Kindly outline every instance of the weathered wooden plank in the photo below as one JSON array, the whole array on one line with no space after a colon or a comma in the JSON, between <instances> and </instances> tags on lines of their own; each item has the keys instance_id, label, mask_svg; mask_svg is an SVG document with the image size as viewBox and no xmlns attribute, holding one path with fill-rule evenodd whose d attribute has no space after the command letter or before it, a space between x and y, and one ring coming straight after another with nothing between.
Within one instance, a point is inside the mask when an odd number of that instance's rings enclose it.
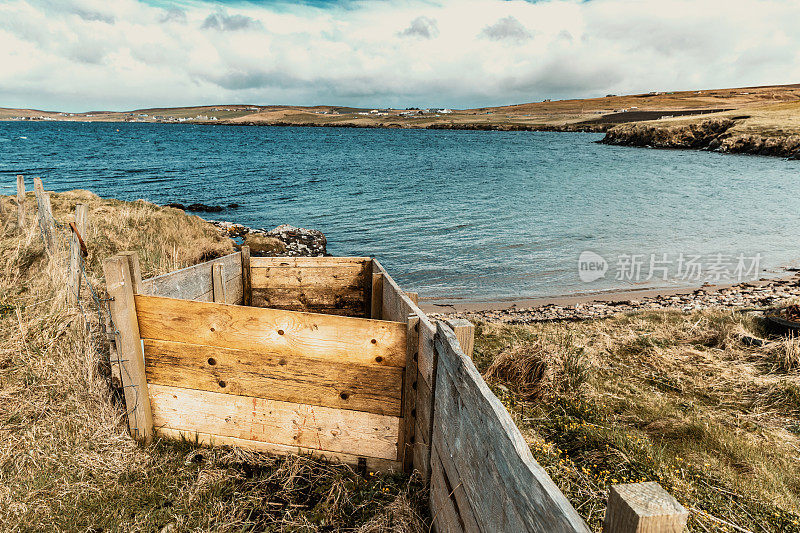
<instances>
[{"instance_id":1,"label":"weathered wooden plank","mask_svg":"<svg viewBox=\"0 0 800 533\"><path fill-rule=\"evenodd\" d=\"M377 273L378 274L372 273L372 280L371 303L370 317L374 319L382 319L383 288L382 286L383 282L383 274Z\"/></svg>"},{"instance_id":2,"label":"weathered wooden plank","mask_svg":"<svg viewBox=\"0 0 800 533\"><path fill-rule=\"evenodd\" d=\"M253 288L253 299L259 307L264 307L300 309L338 309L351 310L358 314L362 314L363 310L364 290L359 288L347 288L336 291L324 289L312 289L301 287L294 288Z\"/></svg>"},{"instance_id":3,"label":"weathered wooden plank","mask_svg":"<svg viewBox=\"0 0 800 533\"><path fill-rule=\"evenodd\" d=\"M397 454L397 436L399 429L399 418L369 413L242 396L179 388L152 384L149 389L155 427L190 431L290 446L394 460Z\"/></svg>"},{"instance_id":4,"label":"weathered wooden plank","mask_svg":"<svg viewBox=\"0 0 800 533\"><path fill-rule=\"evenodd\" d=\"M418 345L419 317L410 317L408 321L406 359L405 373L402 379L403 393L402 420L398 443L398 461L402 461L404 472L411 472L413 467L413 455L416 425L416 394L418 375L416 362Z\"/></svg>"},{"instance_id":5,"label":"weathered wooden plank","mask_svg":"<svg viewBox=\"0 0 800 533\"><path fill-rule=\"evenodd\" d=\"M433 455L432 458L430 489L430 503L434 526L437 533L460 533L464 532L463 524L457 512L455 500L452 496L452 483L447 479L439 458Z\"/></svg>"},{"instance_id":6,"label":"weathered wooden plank","mask_svg":"<svg viewBox=\"0 0 800 533\"><path fill-rule=\"evenodd\" d=\"M184 299L189 300L202 300L209 301L213 300L212 265L221 263L224 267L228 284L233 286L229 287L231 303L237 303L241 301L241 277L242 273L241 252L237 252L213 260L188 267L163 275L143 280L140 294ZM235 281L238 276L239 281L233 284L230 282Z\"/></svg>"},{"instance_id":7,"label":"weathered wooden plank","mask_svg":"<svg viewBox=\"0 0 800 533\"><path fill-rule=\"evenodd\" d=\"M436 329L429 317L414 304L406 294L383 268L377 259L372 259L373 273L379 273L383 275L383 283L382 318L386 320L397 321L406 321L408 316L414 315L420 317L420 347L418 359L419 371L429 384L433 386L433 371L435 360L433 345L433 339L435 335Z\"/></svg>"},{"instance_id":8,"label":"weathered wooden plank","mask_svg":"<svg viewBox=\"0 0 800 533\"><path fill-rule=\"evenodd\" d=\"M428 384L423 380L418 378L416 391L416 419L418 426L415 436L417 440L421 439L425 443L430 443L431 419L432 392Z\"/></svg>"},{"instance_id":9,"label":"weathered wooden plank","mask_svg":"<svg viewBox=\"0 0 800 533\"><path fill-rule=\"evenodd\" d=\"M252 273L252 287L257 288L309 288L322 289L334 292L345 289L364 290L364 282L361 262L342 265L295 267L251 267Z\"/></svg>"},{"instance_id":10,"label":"weathered wooden plank","mask_svg":"<svg viewBox=\"0 0 800 533\"><path fill-rule=\"evenodd\" d=\"M437 324L436 349L439 355L434 400L434 443L451 455L461 483L482 531L540 531L588 533L589 528L546 473L533 458L524 439L502 404L492 393L481 377L471 360L464 355L452 331L442 324ZM442 442L436 442L437 435L442 435Z\"/></svg>"},{"instance_id":11,"label":"weathered wooden plank","mask_svg":"<svg viewBox=\"0 0 800 533\"><path fill-rule=\"evenodd\" d=\"M463 319L449 319L446 322L453 331L464 354L471 359L474 347L474 341L475 327L469 320Z\"/></svg>"},{"instance_id":12,"label":"weathered wooden plank","mask_svg":"<svg viewBox=\"0 0 800 533\"><path fill-rule=\"evenodd\" d=\"M279 455L308 455L331 462L347 464L357 468L364 461L367 471L388 472L397 472L401 470L401 465L397 461L371 457L360 456L355 454L339 453L327 451L322 451L311 448L283 445L265 442L214 435L194 431L160 428L155 431L157 435L170 439L187 441L193 443L209 446L231 446L254 451Z\"/></svg>"},{"instance_id":13,"label":"weathered wooden plank","mask_svg":"<svg viewBox=\"0 0 800 533\"><path fill-rule=\"evenodd\" d=\"M436 444L441 441L441 435L437 435L439 428L434 428L434 437L431 443L432 449L431 457L432 469L441 468L448 485L447 489L454 504L456 513L459 519L460 525L465 532L472 533L481 533L480 528L475 517L474 511L467 495L463 484L454 465L453 459L448 452L441 449Z\"/></svg>"},{"instance_id":14,"label":"weathered wooden plank","mask_svg":"<svg viewBox=\"0 0 800 533\"><path fill-rule=\"evenodd\" d=\"M214 302L221 303L227 303L227 295L225 274L224 269L224 265L218 263L213 265L212 266L212 297Z\"/></svg>"},{"instance_id":15,"label":"weathered wooden plank","mask_svg":"<svg viewBox=\"0 0 800 533\"><path fill-rule=\"evenodd\" d=\"M414 469L421 474L426 483L428 483L430 479L430 448L429 443L417 437L414 444ZM417 435L420 435L420 431L419 420L417 423Z\"/></svg>"},{"instance_id":16,"label":"weathered wooden plank","mask_svg":"<svg viewBox=\"0 0 800 533\"><path fill-rule=\"evenodd\" d=\"M644 483L618 484L611 486L603 526L603 533L683 533L690 513L671 495L656 482L646 482Z\"/></svg>"},{"instance_id":17,"label":"weathered wooden plank","mask_svg":"<svg viewBox=\"0 0 800 533\"><path fill-rule=\"evenodd\" d=\"M308 267L329 266L348 265L357 264L362 265L371 261L370 257L251 257L251 268L259 268L280 266L281 267Z\"/></svg>"},{"instance_id":18,"label":"weathered wooden plank","mask_svg":"<svg viewBox=\"0 0 800 533\"><path fill-rule=\"evenodd\" d=\"M111 298L110 305L111 316L115 327L115 341L118 352L120 372L128 415L129 428L133 437L138 441L148 443L152 440L153 422L144 367L143 355L137 318L137 311L135 306L134 285L128 257L119 255L107 259L104 263L104 270L108 294Z\"/></svg>"},{"instance_id":19,"label":"weathered wooden plank","mask_svg":"<svg viewBox=\"0 0 800 533\"><path fill-rule=\"evenodd\" d=\"M190 301L150 296L136 296L136 303L142 337L146 338L245 350L264 351L290 357L304 357L335 362L366 365L405 367L407 324L309 313Z\"/></svg>"},{"instance_id":20,"label":"weathered wooden plank","mask_svg":"<svg viewBox=\"0 0 800 533\"><path fill-rule=\"evenodd\" d=\"M250 261L250 250L249 246L242 246L241 250L242 270L242 305L248 306L252 305L252 273Z\"/></svg>"},{"instance_id":21,"label":"weathered wooden plank","mask_svg":"<svg viewBox=\"0 0 800 533\"><path fill-rule=\"evenodd\" d=\"M353 365L300 357L288 357L260 350L239 350L158 340L144 339L145 367L149 383L244 396L252 396L291 402L354 410L400 417L402 410L402 388L403 370L395 367Z\"/></svg>"}]
</instances>

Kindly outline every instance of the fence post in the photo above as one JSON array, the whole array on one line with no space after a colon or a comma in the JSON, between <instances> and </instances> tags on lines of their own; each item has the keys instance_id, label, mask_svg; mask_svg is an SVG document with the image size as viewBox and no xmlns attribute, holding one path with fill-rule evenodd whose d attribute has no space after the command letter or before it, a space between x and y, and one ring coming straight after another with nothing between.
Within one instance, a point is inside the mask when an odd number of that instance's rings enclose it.
<instances>
[{"instance_id":1,"label":"fence post","mask_svg":"<svg viewBox=\"0 0 800 533\"><path fill-rule=\"evenodd\" d=\"M226 303L227 297L227 291L224 270L224 265L217 263L212 265L212 282L213 296L212 301L219 303Z\"/></svg>"},{"instance_id":2,"label":"fence post","mask_svg":"<svg viewBox=\"0 0 800 533\"><path fill-rule=\"evenodd\" d=\"M37 215L40 228L44 240L46 252L50 255L54 254L55 249L55 235L54 220L49 195L44 189L41 178L35 176L34 181L34 190L37 201Z\"/></svg>"},{"instance_id":3,"label":"fence post","mask_svg":"<svg viewBox=\"0 0 800 533\"><path fill-rule=\"evenodd\" d=\"M147 444L152 441L153 423L147 382L145 374L143 350L139 331L135 300L136 287L140 284L140 273L138 281L134 279L133 264L138 267L138 257L134 254L129 253L108 258L104 262L104 270L108 292L111 299L110 304L111 316L115 330L117 352L119 359L120 374L128 413L129 428L132 436L138 441Z\"/></svg>"},{"instance_id":4,"label":"fence post","mask_svg":"<svg viewBox=\"0 0 800 533\"><path fill-rule=\"evenodd\" d=\"M402 418L398 444L398 455L397 460L402 463L404 472L410 473L413 467L416 421L416 407L418 370L419 326L420 319L417 315L408 316L407 331L406 362L403 383L403 397Z\"/></svg>"},{"instance_id":5,"label":"fence post","mask_svg":"<svg viewBox=\"0 0 800 533\"><path fill-rule=\"evenodd\" d=\"M465 319L451 319L446 321L455 334L465 355L471 359L474 347L474 343L475 327L472 323Z\"/></svg>"},{"instance_id":6,"label":"fence post","mask_svg":"<svg viewBox=\"0 0 800 533\"><path fill-rule=\"evenodd\" d=\"M252 305L252 284L251 277L250 254L250 250L249 246L242 246L241 250L242 266L242 285L243 295L242 304L246 306Z\"/></svg>"},{"instance_id":7,"label":"fence post","mask_svg":"<svg viewBox=\"0 0 800 533\"><path fill-rule=\"evenodd\" d=\"M382 318L383 296L383 273L373 273L372 278L371 301L371 307L370 318L378 320Z\"/></svg>"},{"instance_id":8,"label":"fence post","mask_svg":"<svg viewBox=\"0 0 800 533\"><path fill-rule=\"evenodd\" d=\"M17 175L17 199L18 221L18 226L23 229L25 225L25 196L26 192L25 188L24 175Z\"/></svg>"},{"instance_id":9,"label":"fence post","mask_svg":"<svg viewBox=\"0 0 800 533\"><path fill-rule=\"evenodd\" d=\"M84 204L77 204L75 208L75 228L70 235L70 259L69 282L70 290L69 297L71 305L77 305L80 297L81 279L81 256L84 248L82 239L86 232L88 216L88 207Z\"/></svg>"},{"instance_id":10,"label":"fence post","mask_svg":"<svg viewBox=\"0 0 800 533\"><path fill-rule=\"evenodd\" d=\"M610 488L605 518L603 524L603 533L682 533L686 525L689 513L679 502L656 482L639 483L614 485Z\"/></svg>"},{"instance_id":11,"label":"fence post","mask_svg":"<svg viewBox=\"0 0 800 533\"><path fill-rule=\"evenodd\" d=\"M415 292L405 292L406 296L416 305L418 306L419 302L419 293Z\"/></svg>"}]
</instances>

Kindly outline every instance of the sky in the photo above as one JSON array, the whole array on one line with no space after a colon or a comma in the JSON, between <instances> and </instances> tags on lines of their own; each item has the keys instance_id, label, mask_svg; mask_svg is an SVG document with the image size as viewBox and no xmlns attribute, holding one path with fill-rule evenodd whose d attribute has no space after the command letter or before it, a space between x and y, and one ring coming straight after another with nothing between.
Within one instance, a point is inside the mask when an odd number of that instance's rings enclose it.
<instances>
[{"instance_id":1,"label":"sky","mask_svg":"<svg viewBox=\"0 0 800 533\"><path fill-rule=\"evenodd\" d=\"M800 82L800 0L552 0L548 1L486 0L393 1L317 0L295 3L277 1L59 0L0 0L0 106L72 111L234 103L310 105L323 104L365 107L445 107L462 108L667 90L687 90Z\"/></svg>"}]
</instances>

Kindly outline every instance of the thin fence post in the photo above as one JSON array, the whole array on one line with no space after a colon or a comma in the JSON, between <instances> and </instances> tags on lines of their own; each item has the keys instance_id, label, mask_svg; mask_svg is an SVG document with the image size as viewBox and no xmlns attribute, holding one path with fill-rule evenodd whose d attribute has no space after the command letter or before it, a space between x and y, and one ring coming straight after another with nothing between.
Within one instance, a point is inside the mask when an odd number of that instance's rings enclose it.
<instances>
[{"instance_id":1,"label":"thin fence post","mask_svg":"<svg viewBox=\"0 0 800 533\"><path fill-rule=\"evenodd\" d=\"M373 273L372 277L371 300L371 307L370 318L375 319L382 319L383 295L383 273Z\"/></svg>"},{"instance_id":2,"label":"thin fence post","mask_svg":"<svg viewBox=\"0 0 800 533\"><path fill-rule=\"evenodd\" d=\"M226 303L227 295L224 270L224 265L218 263L212 264L212 278L213 302L222 303Z\"/></svg>"},{"instance_id":3,"label":"thin fence post","mask_svg":"<svg viewBox=\"0 0 800 533\"><path fill-rule=\"evenodd\" d=\"M24 176L22 175L17 175L17 200L18 220L18 224L20 228L25 228L25 196L26 194Z\"/></svg>"},{"instance_id":4,"label":"thin fence post","mask_svg":"<svg viewBox=\"0 0 800 533\"><path fill-rule=\"evenodd\" d=\"M120 373L128 415L128 421L131 434L137 441L147 444L152 441L153 423L147 382L145 374L143 350L136 311L134 275L131 263L138 265L138 256L129 254L117 255L104 261L104 270L109 297L112 322L115 328L116 347L119 360Z\"/></svg>"},{"instance_id":5,"label":"thin fence post","mask_svg":"<svg viewBox=\"0 0 800 533\"><path fill-rule=\"evenodd\" d=\"M34 181L34 190L37 201L37 217L47 253L51 256L55 251L55 233L54 220L49 195L44 189L41 178L35 176Z\"/></svg>"},{"instance_id":6,"label":"thin fence post","mask_svg":"<svg viewBox=\"0 0 800 533\"><path fill-rule=\"evenodd\" d=\"M420 304L419 303L419 293L415 292L405 292L406 296L416 305Z\"/></svg>"},{"instance_id":7,"label":"thin fence post","mask_svg":"<svg viewBox=\"0 0 800 533\"><path fill-rule=\"evenodd\" d=\"M69 284L70 288L69 297L71 305L77 305L80 299L81 277L81 255L85 246L82 247L83 242L82 238L86 235L86 231L88 216L88 207L84 204L77 204L75 208L75 227L70 236L70 251Z\"/></svg>"},{"instance_id":8,"label":"thin fence post","mask_svg":"<svg viewBox=\"0 0 800 533\"><path fill-rule=\"evenodd\" d=\"M418 316L414 315L408 317L407 330L406 362L403 383L403 401L401 427L398 442L398 453L397 460L402 463L404 472L411 473L413 466L414 445L416 438L415 432L416 428L416 411L417 407L416 396L418 373L419 325L420 320Z\"/></svg>"},{"instance_id":9,"label":"thin fence post","mask_svg":"<svg viewBox=\"0 0 800 533\"><path fill-rule=\"evenodd\" d=\"M465 319L451 319L446 321L455 334L455 335L458 340L462 350L466 356L472 359L472 355L474 347L475 326L472 323Z\"/></svg>"},{"instance_id":10,"label":"thin fence post","mask_svg":"<svg viewBox=\"0 0 800 533\"><path fill-rule=\"evenodd\" d=\"M679 502L656 482L612 485L609 494L605 518L603 524L603 533L680 533L684 531L688 518L689 513Z\"/></svg>"},{"instance_id":11,"label":"thin fence post","mask_svg":"<svg viewBox=\"0 0 800 533\"><path fill-rule=\"evenodd\" d=\"M242 300L242 304L246 306L252 305L252 284L251 277L250 254L250 246L242 246L241 250L242 268L242 287L243 293Z\"/></svg>"}]
</instances>

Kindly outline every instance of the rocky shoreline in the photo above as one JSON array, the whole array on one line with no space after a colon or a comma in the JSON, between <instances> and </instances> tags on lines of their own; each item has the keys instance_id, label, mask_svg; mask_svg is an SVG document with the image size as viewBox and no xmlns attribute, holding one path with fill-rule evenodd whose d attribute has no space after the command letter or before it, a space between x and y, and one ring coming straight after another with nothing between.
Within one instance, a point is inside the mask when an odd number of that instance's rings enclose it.
<instances>
[{"instance_id":1,"label":"rocky shoreline","mask_svg":"<svg viewBox=\"0 0 800 533\"><path fill-rule=\"evenodd\" d=\"M730 131L736 123L735 119L717 118L695 123L671 126L667 126L638 123L633 123L618 125L607 130L604 138L599 143L613 145L660 148L705 150L725 153L759 155L781 157L792 159L800 159L800 134L780 137L767 137L759 135L735 133Z\"/></svg>"},{"instance_id":2,"label":"rocky shoreline","mask_svg":"<svg viewBox=\"0 0 800 533\"><path fill-rule=\"evenodd\" d=\"M723 309L758 310L774 306L788 299L800 299L800 274L796 274L791 277L764 281L757 283L742 283L728 287L716 288L706 287L697 289L690 293L674 295L658 295L637 300L605 301L599 300L568 305L548 304L536 307L524 308L513 307L505 309L450 313L428 313L435 318L461 318L507 324L524 324L547 321L569 321L599 319L622 313L631 313L652 310L676 310L686 312L704 309Z\"/></svg>"},{"instance_id":3,"label":"rocky shoreline","mask_svg":"<svg viewBox=\"0 0 800 533\"><path fill-rule=\"evenodd\" d=\"M270 230L266 229L252 228L243 225L225 221L206 220L217 227L224 236L237 240L250 247L252 256L286 256L295 257L299 256L312 257L327 256L327 240L324 234L317 230L296 227L284 223Z\"/></svg>"},{"instance_id":4,"label":"rocky shoreline","mask_svg":"<svg viewBox=\"0 0 800 533\"><path fill-rule=\"evenodd\" d=\"M209 125L246 126L306 127L311 128L344 128L367 129L416 129L441 130L492 131L565 132L602 133L609 130L613 124L587 122L561 125L507 123L462 123L454 122L450 123L414 124L401 124L396 122L380 123L328 122L307 122L299 123L284 121L261 122L257 121L241 121L233 122L225 121L207 122L199 121L192 124Z\"/></svg>"}]
</instances>

